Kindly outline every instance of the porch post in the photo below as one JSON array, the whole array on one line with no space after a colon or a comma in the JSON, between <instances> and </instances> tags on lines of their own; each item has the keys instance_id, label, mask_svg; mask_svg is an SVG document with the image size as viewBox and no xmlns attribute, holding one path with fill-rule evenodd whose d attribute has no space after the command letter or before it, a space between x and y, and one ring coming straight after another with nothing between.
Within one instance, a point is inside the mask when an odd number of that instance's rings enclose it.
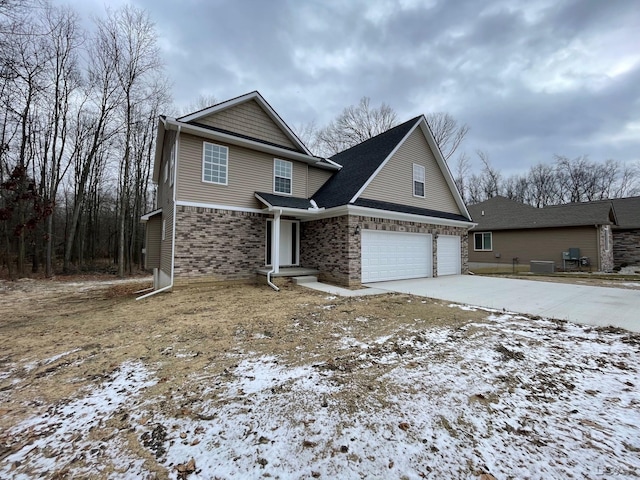
<instances>
[{"instance_id":1,"label":"porch post","mask_svg":"<svg viewBox=\"0 0 640 480\"><path fill-rule=\"evenodd\" d=\"M272 269L272 273L279 273L279 266L280 260L279 256L280 232L280 220L281 210L275 210L272 225L272 236L271 249Z\"/></svg>"}]
</instances>

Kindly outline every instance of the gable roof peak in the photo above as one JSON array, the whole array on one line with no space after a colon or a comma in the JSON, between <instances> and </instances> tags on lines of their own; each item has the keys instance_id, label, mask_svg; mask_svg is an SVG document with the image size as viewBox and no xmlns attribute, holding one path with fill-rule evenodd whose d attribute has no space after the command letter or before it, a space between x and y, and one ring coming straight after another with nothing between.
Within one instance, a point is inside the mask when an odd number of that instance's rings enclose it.
<instances>
[{"instance_id":1,"label":"gable roof peak","mask_svg":"<svg viewBox=\"0 0 640 480\"><path fill-rule=\"evenodd\" d=\"M199 120L210 115L217 113L247 102L253 101L257 102L259 106L284 134L291 142L294 146L309 156L314 156L293 131L257 90L253 91L200 110L180 117L175 120L186 123L195 123Z\"/></svg>"}]
</instances>

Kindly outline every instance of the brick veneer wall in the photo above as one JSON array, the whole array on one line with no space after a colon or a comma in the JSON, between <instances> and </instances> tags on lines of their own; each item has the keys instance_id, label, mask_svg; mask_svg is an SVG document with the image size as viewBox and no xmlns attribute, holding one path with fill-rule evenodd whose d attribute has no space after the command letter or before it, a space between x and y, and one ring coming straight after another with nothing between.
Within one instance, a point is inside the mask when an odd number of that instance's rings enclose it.
<instances>
[{"instance_id":1,"label":"brick veneer wall","mask_svg":"<svg viewBox=\"0 0 640 480\"><path fill-rule=\"evenodd\" d=\"M640 229L632 229L634 230L614 231L613 234L613 250L614 262L617 267L624 263L628 265L640 265Z\"/></svg>"},{"instance_id":2,"label":"brick veneer wall","mask_svg":"<svg viewBox=\"0 0 640 480\"><path fill-rule=\"evenodd\" d=\"M360 245L359 236L354 235L355 229L355 216L341 216L301 223L300 265L304 267L319 269L319 280L342 285L354 285L360 283Z\"/></svg>"},{"instance_id":3,"label":"brick veneer wall","mask_svg":"<svg viewBox=\"0 0 640 480\"><path fill-rule=\"evenodd\" d=\"M264 265L266 216L258 213L241 212L197 207L177 206L176 218L175 277L199 277L208 276L215 280L231 280L254 279L256 275L256 270Z\"/></svg>"},{"instance_id":4,"label":"brick veneer wall","mask_svg":"<svg viewBox=\"0 0 640 480\"><path fill-rule=\"evenodd\" d=\"M461 236L461 267L462 273L468 273L468 229L461 227L444 226L422 223L383 219L375 217L353 216L343 216L301 223L301 266L312 267L320 271L319 280L349 286L358 285L361 281L361 234L355 234L357 225L362 229L417 233L428 233L434 236L433 247L433 275L437 276L437 242L434 235L456 235Z\"/></svg>"}]
</instances>

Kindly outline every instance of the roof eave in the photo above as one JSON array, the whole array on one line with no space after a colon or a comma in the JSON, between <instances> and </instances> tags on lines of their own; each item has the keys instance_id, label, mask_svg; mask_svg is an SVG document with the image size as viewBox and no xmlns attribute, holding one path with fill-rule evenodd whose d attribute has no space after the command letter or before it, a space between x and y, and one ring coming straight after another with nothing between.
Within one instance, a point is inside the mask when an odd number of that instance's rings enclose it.
<instances>
[{"instance_id":1,"label":"roof eave","mask_svg":"<svg viewBox=\"0 0 640 480\"><path fill-rule=\"evenodd\" d=\"M322 162L320 158L279 147L239 137L229 134L208 129L174 119L166 119L165 129L176 129L180 125L182 133L190 133L202 137L222 142L255 150L285 158L301 161L318 168L333 171L337 171L341 167Z\"/></svg>"}]
</instances>

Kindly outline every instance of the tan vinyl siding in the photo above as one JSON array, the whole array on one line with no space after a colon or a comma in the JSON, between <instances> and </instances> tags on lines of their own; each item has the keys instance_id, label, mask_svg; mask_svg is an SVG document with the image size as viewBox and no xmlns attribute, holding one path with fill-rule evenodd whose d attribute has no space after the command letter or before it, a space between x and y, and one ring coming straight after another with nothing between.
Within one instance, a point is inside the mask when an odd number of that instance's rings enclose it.
<instances>
[{"instance_id":1,"label":"tan vinyl siding","mask_svg":"<svg viewBox=\"0 0 640 480\"><path fill-rule=\"evenodd\" d=\"M173 226L173 220L174 212L173 203L168 207L163 209L160 229L162 229L162 222L165 222L165 239L161 241L161 250L160 269L169 276L171 275L172 261ZM162 235L162 230L160 230L160 235Z\"/></svg>"},{"instance_id":2,"label":"tan vinyl siding","mask_svg":"<svg viewBox=\"0 0 640 480\"><path fill-rule=\"evenodd\" d=\"M312 167L308 167L308 186L307 197L313 196L319 189L335 172L316 168Z\"/></svg>"},{"instance_id":3,"label":"tan vinyl siding","mask_svg":"<svg viewBox=\"0 0 640 480\"><path fill-rule=\"evenodd\" d=\"M197 120L195 122L210 126L249 136L266 141L291 148L296 148L295 146L272 119L266 113L254 99L249 101Z\"/></svg>"},{"instance_id":4,"label":"tan vinyl siding","mask_svg":"<svg viewBox=\"0 0 640 480\"><path fill-rule=\"evenodd\" d=\"M145 269L160 268L161 244L161 234L162 220L161 215L155 215L149 219L146 223L145 250Z\"/></svg>"},{"instance_id":5,"label":"tan vinyl siding","mask_svg":"<svg viewBox=\"0 0 640 480\"><path fill-rule=\"evenodd\" d=\"M254 195L256 191L273 193L273 180L274 156L240 147L217 142L210 142L228 147L228 185L222 185L202 182L202 160L203 140L191 135L181 134L180 141L180 157L178 162L179 176L177 195L177 200L211 204L253 208L261 207ZM307 165L301 162L293 161L292 195L298 197L306 197L306 191Z\"/></svg>"},{"instance_id":6,"label":"tan vinyl siding","mask_svg":"<svg viewBox=\"0 0 640 480\"><path fill-rule=\"evenodd\" d=\"M165 171L168 171L170 167L170 161L171 149L174 143L176 132L174 131L166 131L163 149L162 162L158 181L157 196L157 208L163 208L170 204L173 196L172 191L171 180L169 177L165 183Z\"/></svg>"},{"instance_id":7,"label":"tan vinyl siding","mask_svg":"<svg viewBox=\"0 0 640 480\"><path fill-rule=\"evenodd\" d=\"M595 227L577 227L573 228L558 228L500 231L492 231L492 251L474 251L474 232L469 232L469 262L502 263L511 265L513 258L517 257L520 265L527 265L531 260L554 261L557 269L562 267L562 252L572 248L580 248L580 256L590 257L591 265L595 268L599 268L598 241L597 237L599 232ZM501 255L496 259L496 254Z\"/></svg>"},{"instance_id":8,"label":"tan vinyl siding","mask_svg":"<svg viewBox=\"0 0 640 480\"><path fill-rule=\"evenodd\" d=\"M361 194L362 198L389 202L457 214L462 214L451 192L443 174L420 128L416 128L395 153L392 157ZM413 196L413 167L414 163L425 167L425 198Z\"/></svg>"}]
</instances>

